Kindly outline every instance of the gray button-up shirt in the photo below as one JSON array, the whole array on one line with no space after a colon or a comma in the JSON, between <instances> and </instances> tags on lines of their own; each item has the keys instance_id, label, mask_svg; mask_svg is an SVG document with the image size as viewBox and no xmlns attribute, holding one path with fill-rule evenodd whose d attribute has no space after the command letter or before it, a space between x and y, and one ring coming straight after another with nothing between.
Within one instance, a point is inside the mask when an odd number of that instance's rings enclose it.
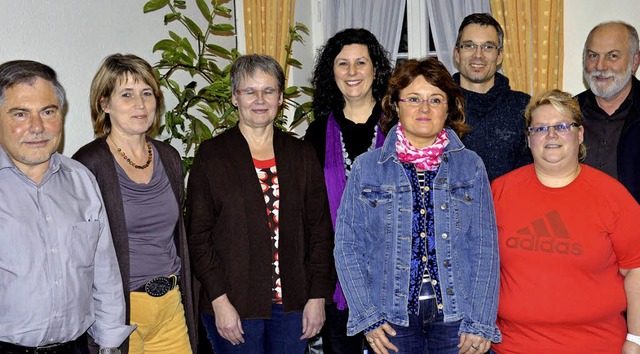
<instances>
[{"instance_id":1,"label":"gray button-up shirt","mask_svg":"<svg viewBox=\"0 0 640 354\"><path fill-rule=\"evenodd\" d=\"M26 346L38 346L71 341L87 331L101 347L118 347L135 327L125 325L125 306L121 280L108 222L99 189L95 179L87 169L79 163L56 153L51 157L49 168L38 186L19 170L0 147L0 341Z\"/></svg>"}]
</instances>

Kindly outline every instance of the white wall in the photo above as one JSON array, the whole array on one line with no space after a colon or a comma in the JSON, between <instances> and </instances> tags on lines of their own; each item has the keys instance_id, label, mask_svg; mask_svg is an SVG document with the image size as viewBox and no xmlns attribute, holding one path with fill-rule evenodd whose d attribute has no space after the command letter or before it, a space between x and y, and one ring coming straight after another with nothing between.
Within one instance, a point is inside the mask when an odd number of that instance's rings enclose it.
<instances>
[{"instance_id":1,"label":"white wall","mask_svg":"<svg viewBox=\"0 0 640 354\"><path fill-rule=\"evenodd\" d=\"M15 59L31 59L44 62L55 69L67 91L69 108L65 123L65 139L63 149L64 155L71 155L80 147L93 139L88 102L90 82L101 60L107 55L118 52L137 54L154 64L160 57L151 51L154 44L166 36L169 29L176 31L179 27L173 24L168 27L163 24L164 10L146 14L141 11L146 0L110 0L106 1L90 0L0 0L2 32L0 36L0 62ZM640 2L633 0L565 0L565 33L564 90L576 94L586 89L582 82L581 56L583 44L589 30L599 22L617 19L626 21L640 29ZM290 85L308 85L314 63L315 49L324 43L314 43L314 31L320 30L319 18L314 18L312 7L318 5L318 0L297 0L295 19L307 25L312 32L306 39L305 45L295 44L294 56L303 63L303 70L294 69L290 73ZM184 13L196 19L200 16L192 0L188 0L188 8ZM235 41L233 37L215 39L226 47L234 46ZM167 107L175 103L168 98ZM305 126L296 131L302 135ZM233 7L232 0L226 6Z\"/></svg>"},{"instance_id":2,"label":"white wall","mask_svg":"<svg viewBox=\"0 0 640 354\"><path fill-rule=\"evenodd\" d=\"M0 37L0 62L17 59L28 59L43 62L57 71L60 80L67 92L68 112L65 118L65 138L62 152L69 157L80 147L93 139L93 133L88 102L90 83L101 61L108 55L115 53L132 53L149 61L153 66L160 57L158 53L152 53L153 44L168 36L168 29L184 35L175 22L165 27L163 20L166 9L144 14L143 7L145 0L109 0L105 1L91 0L0 0L0 22L2 30ZM184 13L195 20L202 18L193 1L189 0L189 6ZM228 47L235 45L235 37L227 37L227 42L218 44ZM166 94L168 107L176 103ZM232 1L226 5L233 7Z\"/></svg>"},{"instance_id":3,"label":"white wall","mask_svg":"<svg viewBox=\"0 0 640 354\"><path fill-rule=\"evenodd\" d=\"M632 0L564 0L564 54L563 77L563 90L573 94L577 94L587 89L582 79L582 54L585 41L589 31L597 24L606 21L619 20L627 22L640 31L640 2Z\"/></svg>"}]
</instances>

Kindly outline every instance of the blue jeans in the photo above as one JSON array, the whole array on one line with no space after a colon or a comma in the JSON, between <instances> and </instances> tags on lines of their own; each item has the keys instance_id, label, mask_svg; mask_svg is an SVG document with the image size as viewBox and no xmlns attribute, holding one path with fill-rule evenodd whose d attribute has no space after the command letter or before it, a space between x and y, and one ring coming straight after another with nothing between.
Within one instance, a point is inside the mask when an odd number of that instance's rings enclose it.
<instances>
[{"instance_id":1,"label":"blue jeans","mask_svg":"<svg viewBox=\"0 0 640 354\"><path fill-rule=\"evenodd\" d=\"M363 348L367 348L371 354L375 352L365 343L363 331L353 336L347 336L348 309L344 310L339 310L334 302L325 306L326 320L321 332L323 344L323 350L324 354L359 354L363 353Z\"/></svg>"},{"instance_id":2,"label":"blue jeans","mask_svg":"<svg viewBox=\"0 0 640 354\"><path fill-rule=\"evenodd\" d=\"M201 311L201 318L209 339L216 354L303 354L307 345L307 340L300 340L302 334L302 312L283 313L283 306L274 304L272 307L271 319L256 319L242 320L241 322L244 333L243 337L245 342L238 345L234 345L220 336L216 328L215 321L215 317Z\"/></svg>"},{"instance_id":3,"label":"blue jeans","mask_svg":"<svg viewBox=\"0 0 640 354\"><path fill-rule=\"evenodd\" d=\"M396 336L388 337L391 342L399 349L399 354L458 354L458 346L460 338L458 332L461 321L445 323L443 320L443 315L438 313L435 299L420 301L419 315L409 315L409 327L404 327L389 323L396 332Z\"/></svg>"}]
</instances>

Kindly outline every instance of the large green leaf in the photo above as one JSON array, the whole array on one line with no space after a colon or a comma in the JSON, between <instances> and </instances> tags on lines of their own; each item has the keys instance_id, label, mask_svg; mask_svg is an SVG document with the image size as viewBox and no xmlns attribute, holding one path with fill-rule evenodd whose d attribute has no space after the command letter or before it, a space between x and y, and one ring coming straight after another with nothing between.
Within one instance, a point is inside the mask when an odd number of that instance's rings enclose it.
<instances>
[{"instance_id":1,"label":"large green leaf","mask_svg":"<svg viewBox=\"0 0 640 354\"><path fill-rule=\"evenodd\" d=\"M298 87L296 86L291 86L286 88L285 87L284 94L287 95L291 95L297 93L298 89Z\"/></svg>"},{"instance_id":2,"label":"large green leaf","mask_svg":"<svg viewBox=\"0 0 640 354\"><path fill-rule=\"evenodd\" d=\"M203 33L199 26L192 20L189 18L185 16L183 19L185 22L190 31L196 36L198 40L201 40L203 36Z\"/></svg>"},{"instance_id":3,"label":"large green leaf","mask_svg":"<svg viewBox=\"0 0 640 354\"><path fill-rule=\"evenodd\" d=\"M212 17L210 9L208 5L205 1L206 0L196 0L196 3L201 13L205 19L209 22L211 21Z\"/></svg>"},{"instance_id":4,"label":"large green leaf","mask_svg":"<svg viewBox=\"0 0 640 354\"><path fill-rule=\"evenodd\" d=\"M157 10L164 7L169 4L169 0L151 0L146 3L145 4L143 8L143 12L146 13Z\"/></svg>"},{"instance_id":5,"label":"large green leaf","mask_svg":"<svg viewBox=\"0 0 640 354\"><path fill-rule=\"evenodd\" d=\"M232 55L230 51L223 47L218 45L212 44L207 44L207 49L214 53L217 53L225 56L229 56L230 57Z\"/></svg>"},{"instance_id":6,"label":"large green leaf","mask_svg":"<svg viewBox=\"0 0 640 354\"><path fill-rule=\"evenodd\" d=\"M234 26L230 24L215 24L211 26L211 30L215 32L221 32L232 31L234 30Z\"/></svg>"},{"instance_id":7,"label":"large green leaf","mask_svg":"<svg viewBox=\"0 0 640 354\"><path fill-rule=\"evenodd\" d=\"M164 39L155 44L152 50L154 52L160 50L164 51L173 49L178 45L175 41L168 39Z\"/></svg>"}]
</instances>

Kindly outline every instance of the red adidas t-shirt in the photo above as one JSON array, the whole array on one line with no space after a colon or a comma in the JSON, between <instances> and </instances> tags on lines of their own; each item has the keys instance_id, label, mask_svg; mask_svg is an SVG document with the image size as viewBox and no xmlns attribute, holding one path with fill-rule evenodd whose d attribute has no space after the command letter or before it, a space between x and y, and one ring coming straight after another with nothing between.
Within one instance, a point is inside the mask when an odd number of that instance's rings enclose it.
<instances>
[{"instance_id":1,"label":"red adidas t-shirt","mask_svg":"<svg viewBox=\"0 0 640 354\"><path fill-rule=\"evenodd\" d=\"M622 277L618 268L629 269L640 267L640 206L619 182L599 171L583 164L578 178L563 188L549 188L542 185L535 176L533 165L528 165L495 180L492 185L499 235L501 274L498 325L503 335L503 343L493 347L497 353L581 353L620 353L627 331L623 313L626 309L626 299Z\"/></svg>"}]
</instances>

